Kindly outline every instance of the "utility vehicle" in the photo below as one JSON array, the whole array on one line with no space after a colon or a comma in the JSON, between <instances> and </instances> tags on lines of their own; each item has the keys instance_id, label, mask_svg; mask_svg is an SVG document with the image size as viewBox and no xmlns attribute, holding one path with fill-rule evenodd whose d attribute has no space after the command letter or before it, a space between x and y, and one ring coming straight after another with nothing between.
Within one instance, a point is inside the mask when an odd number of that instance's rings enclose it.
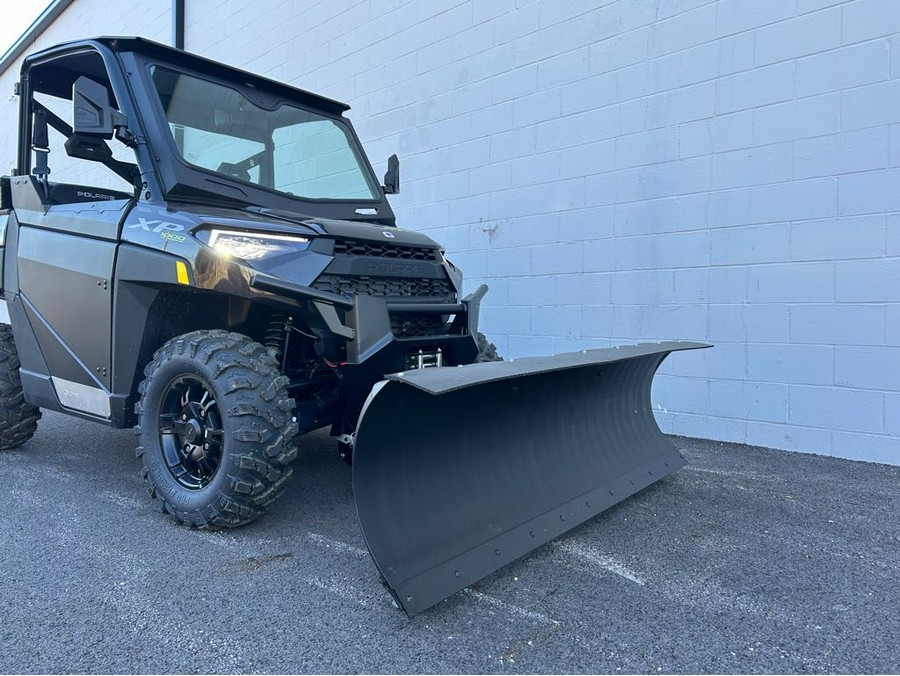
<instances>
[{"instance_id":1,"label":"utility vehicle","mask_svg":"<svg viewBox=\"0 0 900 676\"><path fill-rule=\"evenodd\" d=\"M352 460L354 493L365 540L399 606L412 616L667 474L684 463L654 422L649 396L652 374L670 351L701 346L693 343L652 344L503 362L479 347L477 326L484 285L465 295L461 273L416 222L399 229L387 197L399 189L399 162L393 155L380 183L345 113L345 104L141 38L104 37L63 44L26 57L15 92L19 98L18 153L12 174L0 180L0 279L12 326L0 326L0 448L18 448L34 434L42 408L118 427L135 426L146 484L163 511L189 527L237 527L259 517L286 486L300 435L328 426L346 460Z\"/></svg>"}]
</instances>

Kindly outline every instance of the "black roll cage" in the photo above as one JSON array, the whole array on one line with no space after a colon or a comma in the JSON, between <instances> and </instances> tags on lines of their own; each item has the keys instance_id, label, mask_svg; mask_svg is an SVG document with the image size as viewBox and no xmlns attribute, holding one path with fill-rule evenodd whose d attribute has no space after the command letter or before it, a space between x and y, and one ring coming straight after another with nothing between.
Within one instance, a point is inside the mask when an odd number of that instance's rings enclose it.
<instances>
[{"instance_id":1,"label":"black roll cage","mask_svg":"<svg viewBox=\"0 0 900 676\"><path fill-rule=\"evenodd\" d=\"M105 37L66 43L31 55L23 62L19 87L19 147L16 174L32 173L33 98L29 80L30 69L61 58L87 52L99 53L106 69L113 95L135 139L134 145L142 188L140 199L152 202L177 201L260 207L314 217L395 225L395 215L380 189L378 198L370 200L313 199L294 196L189 164L181 157L167 123L150 72L152 65L173 67L179 71L241 90L251 90L273 102L281 101L306 108L337 121L349 132L364 169L377 187L376 175L353 126L342 114L350 107L337 101L142 38Z\"/></svg>"}]
</instances>

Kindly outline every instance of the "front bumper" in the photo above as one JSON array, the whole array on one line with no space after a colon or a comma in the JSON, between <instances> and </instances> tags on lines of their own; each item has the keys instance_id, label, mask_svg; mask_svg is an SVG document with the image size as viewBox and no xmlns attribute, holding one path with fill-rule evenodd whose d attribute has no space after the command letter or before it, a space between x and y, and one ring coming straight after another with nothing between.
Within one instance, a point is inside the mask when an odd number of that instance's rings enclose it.
<instances>
[{"instance_id":1,"label":"front bumper","mask_svg":"<svg viewBox=\"0 0 900 676\"><path fill-rule=\"evenodd\" d=\"M384 374L402 370L405 356L411 351L422 348L441 349L449 365L473 363L477 355L477 330L481 300L489 289L483 284L476 291L457 302L449 302L363 295L347 296L325 292L255 271L248 284L253 288L297 301L308 301L324 330L335 337L346 341L346 364L350 366L367 364ZM406 337L397 336L392 326L392 318L407 316L435 315L443 317L447 327L439 333Z\"/></svg>"}]
</instances>

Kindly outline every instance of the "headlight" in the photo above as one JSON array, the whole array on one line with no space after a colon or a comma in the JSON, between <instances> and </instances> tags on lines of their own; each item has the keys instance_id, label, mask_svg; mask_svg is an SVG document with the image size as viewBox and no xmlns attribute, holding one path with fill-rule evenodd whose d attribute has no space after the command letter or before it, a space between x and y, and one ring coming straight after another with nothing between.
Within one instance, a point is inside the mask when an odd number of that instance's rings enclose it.
<instances>
[{"instance_id":1,"label":"headlight","mask_svg":"<svg viewBox=\"0 0 900 676\"><path fill-rule=\"evenodd\" d=\"M271 256L303 250L309 242L309 238L295 235L213 229L209 231L208 245L224 255L247 260L256 260Z\"/></svg>"}]
</instances>

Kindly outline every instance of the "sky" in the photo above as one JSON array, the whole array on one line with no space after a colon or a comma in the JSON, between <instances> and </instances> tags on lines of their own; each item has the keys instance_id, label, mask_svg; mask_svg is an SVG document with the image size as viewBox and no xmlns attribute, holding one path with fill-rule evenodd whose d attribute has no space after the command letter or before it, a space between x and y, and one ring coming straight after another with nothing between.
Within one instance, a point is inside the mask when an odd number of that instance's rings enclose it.
<instances>
[{"instance_id":1,"label":"sky","mask_svg":"<svg viewBox=\"0 0 900 676\"><path fill-rule=\"evenodd\" d=\"M0 13L2 13L2 22L0 22L0 54L5 53L31 24L51 2L51 0L1 0L0 5Z\"/></svg>"}]
</instances>

